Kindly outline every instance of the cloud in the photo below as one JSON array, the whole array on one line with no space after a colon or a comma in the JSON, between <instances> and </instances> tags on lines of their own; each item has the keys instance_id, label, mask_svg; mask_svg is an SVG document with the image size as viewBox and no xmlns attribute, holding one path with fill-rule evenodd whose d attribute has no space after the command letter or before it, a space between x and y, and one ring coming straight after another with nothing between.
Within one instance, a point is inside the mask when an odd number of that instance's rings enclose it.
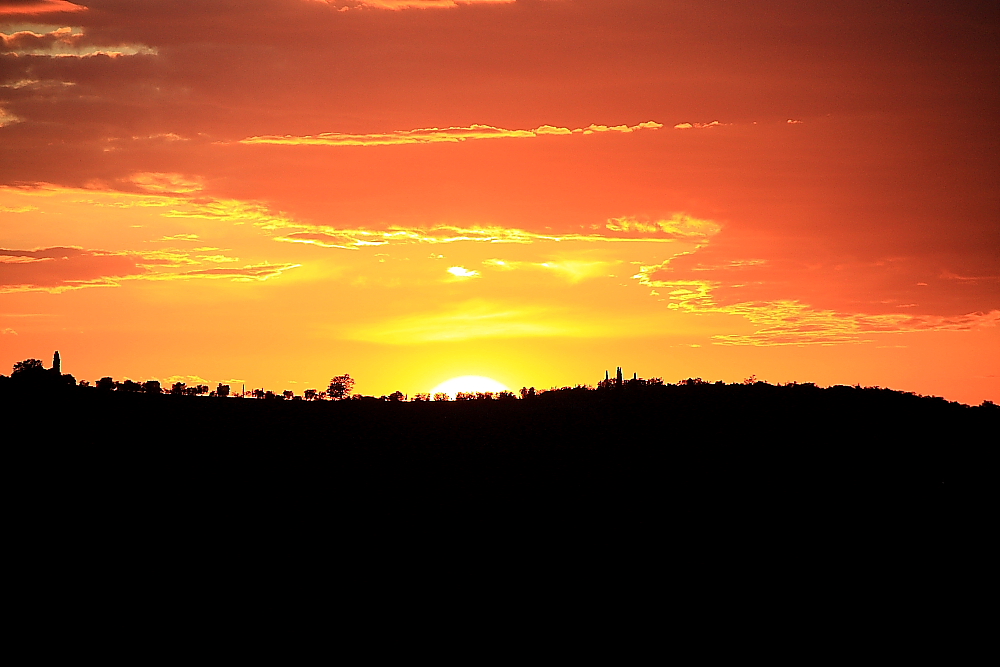
<instances>
[{"instance_id":1,"label":"cloud","mask_svg":"<svg viewBox=\"0 0 1000 667\"><path fill-rule=\"evenodd\" d=\"M516 0L313 0L336 7L339 11L346 11L350 9L363 8L385 9L392 10L415 9L454 8L463 5L486 5L509 4L516 2Z\"/></svg>"},{"instance_id":2,"label":"cloud","mask_svg":"<svg viewBox=\"0 0 1000 667\"><path fill-rule=\"evenodd\" d=\"M301 223L296 222L282 213L272 214L266 205L258 203L232 199L203 201L174 202L178 204L184 204L186 208L176 208L162 214L165 218L188 218L212 220L231 222L235 224L243 224L247 222L264 229L274 229L292 227L302 227Z\"/></svg>"},{"instance_id":3,"label":"cloud","mask_svg":"<svg viewBox=\"0 0 1000 667\"><path fill-rule=\"evenodd\" d=\"M286 263L280 264L265 263L258 264L241 267L225 267L193 270L179 273L159 274L155 279L182 279L199 277L214 278L228 278L236 282L243 282L264 281L279 276L284 272L302 265Z\"/></svg>"},{"instance_id":4,"label":"cloud","mask_svg":"<svg viewBox=\"0 0 1000 667\"><path fill-rule=\"evenodd\" d=\"M1000 276L996 275L970 276L963 276L947 270L941 272L939 278L946 280L953 280L966 283L993 282L1000 281Z\"/></svg>"},{"instance_id":5,"label":"cloud","mask_svg":"<svg viewBox=\"0 0 1000 667\"><path fill-rule=\"evenodd\" d=\"M143 191L156 194L188 194L199 192L203 189L203 179L199 177L186 176L178 173L140 172L132 175L124 180L135 185Z\"/></svg>"},{"instance_id":6,"label":"cloud","mask_svg":"<svg viewBox=\"0 0 1000 667\"><path fill-rule=\"evenodd\" d=\"M458 278L471 278L480 276L479 272L474 270L470 270L460 266L455 266L447 269L448 273Z\"/></svg>"},{"instance_id":7,"label":"cloud","mask_svg":"<svg viewBox=\"0 0 1000 667\"><path fill-rule=\"evenodd\" d=\"M80 27L60 27L48 32L40 33L29 30L22 30L11 33L0 33L0 52L7 52L19 56L79 57L102 55L114 57L140 55L157 55L157 50L141 44L94 44Z\"/></svg>"},{"instance_id":8,"label":"cloud","mask_svg":"<svg viewBox=\"0 0 1000 667\"><path fill-rule=\"evenodd\" d=\"M1000 310L972 313L955 317L946 317L929 315L913 316L899 314L875 315L844 313L828 310L817 310L799 302L778 301L766 303L747 303L728 306L718 311L742 315L761 328L751 334L713 336L716 344L727 345L772 346L818 344L823 345L870 342L871 334L896 334L926 331L969 331L996 326L1000 321Z\"/></svg>"},{"instance_id":9,"label":"cloud","mask_svg":"<svg viewBox=\"0 0 1000 667\"><path fill-rule=\"evenodd\" d=\"M51 247L32 251L0 249L0 291L18 291L30 289L39 289L58 292L67 289L90 286L116 286L115 279L144 274L149 270L140 265L138 257L128 254L91 251L69 247Z\"/></svg>"},{"instance_id":10,"label":"cloud","mask_svg":"<svg viewBox=\"0 0 1000 667\"><path fill-rule=\"evenodd\" d=\"M614 266L622 264L624 260L613 260L609 261L599 260L560 259L540 262L512 261L492 258L483 261L482 264L493 269L504 271L516 270L538 270L551 272L561 276L573 284L589 278L608 276L608 271Z\"/></svg>"},{"instance_id":11,"label":"cloud","mask_svg":"<svg viewBox=\"0 0 1000 667\"><path fill-rule=\"evenodd\" d=\"M704 129L716 127L720 127L724 125L717 120L706 123L696 123L684 122L673 125L674 129Z\"/></svg>"},{"instance_id":12,"label":"cloud","mask_svg":"<svg viewBox=\"0 0 1000 667\"><path fill-rule=\"evenodd\" d=\"M220 255L191 255L187 253L166 251L124 252L113 252L72 247L51 247L35 250L0 249L0 292L36 290L59 293L66 290L87 287L116 287L123 280L164 280L198 278L227 278L242 282L267 280L301 265L285 263L274 264L266 262L237 267L188 268L203 263L215 264L237 262L237 258ZM187 268L181 272L168 269Z\"/></svg>"},{"instance_id":13,"label":"cloud","mask_svg":"<svg viewBox=\"0 0 1000 667\"><path fill-rule=\"evenodd\" d=\"M6 327L7 328L0 329L0 335L18 335L16 331L12 328Z\"/></svg>"},{"instance_id":14,"label":"cloud","mask_svg":"<svg viewBox=\"0 0 1000 667\"><path fill-rule=\"evenodd\" d=\"M194 242L199 240L199 235L196 234L181 233L177 234L164 236L156 241L154 242L168 242L177 241Z\"/></svg>"},{"instance_id":15,"label":"cloud","mask_svg":"<svg viewBox=\"0 0 1000 667\"><path fill-rule=\"evenodd\" d=\"M0 6L0 16L4 15L21 14L36 14L58 12L77 12L86 10L86 7L63 0L5 0L3 6Z\"/></svg>"},{"instance_id":16,"label":"cloud","mask_svg":"<svg viewBox=\"0 0 1000 667\"><path fill-rule=\"evenodd\" d=\"M721 230L719 223L678 214L668 220L644 222L632 217L612 218L605 227L610 231L631 236L600 234L543 234L521 229L495 226L465 227L442 225L426 228L392 226L384 230L362 229L339 229L332 227L321 227L322 231L292 231L274 239L278 241L318 245L322 247L357 250L363 247L396 244L425 243L435 244L465 242L530 244L536 242L671 242L677 240L702 241ZM302 224L280 216L270 223L272 229L283 226L302 228Z\"/></svg>"},{"instance_id":17,"label":"cloud","mask_svg":"<svg viewBox=\"0 0 1000 667\"><path fill-rule=\"evenodd\" d=\"M671 309L700 314L716 313L741 316L757 327L754 332L747 334L726 334L713 336L714 343L721 345L762 346L852 344L870 342L872 334L894 334L927 331L966 331L995 326L1000 322L1000 310L972 313L950 317L933 315L879 314L853 313L830 309L819 309L801 301L785 299L750 301L722 305L716 302L713 292L720 287L720 281L704 280L661 280L651 277L666 267L670 260L661 264L641 267L640 272L633 276L643 286L655 288Z\"/></svg>"},{"instance_id":18,"label":"cloud","mask_svg":"<svg viewBox=\"0 0 1000 667\"><path fill-rule=\"evenodd\" d=\"M323 133L314 136L268 135L249 137L238 142L244 144L300 145L344 146L376 146L439 143L456 143L471 140L513 138L530 138L542 136L588 135L598 133L630 133L647 129L654 130L663 126L653 121L647 121L633 126L623 125L614 126L596 125L575 129L563 128L545 125L530 130L512 130L477 124L464 127L426 128L385 133L357 134L335 133Z\"/></svg>"},{"instance_id":19,"label":"cloud","mask_svg":"<svg viewBox=\"0 0 1000 667\"><path fill-rule=\"evenodd\" d=\"M605 227L612 231L627 233L660 233L675 237L688 239L695 238L705 239L718 233L722 228L720 224L709 220L703 220L682 214L676 214L668 220L645 221L632 217L611 218Z\"/></svg>"},{"instance_id":20,"label":"cloud","mask_svg":"<svg viewBox=\"0 0 1000 667\"><path fill-rule=\"evenodd\" d=\"M0 128L14 124L22 121L22 119L0 106Z\"/></svg>"}]
</instances>

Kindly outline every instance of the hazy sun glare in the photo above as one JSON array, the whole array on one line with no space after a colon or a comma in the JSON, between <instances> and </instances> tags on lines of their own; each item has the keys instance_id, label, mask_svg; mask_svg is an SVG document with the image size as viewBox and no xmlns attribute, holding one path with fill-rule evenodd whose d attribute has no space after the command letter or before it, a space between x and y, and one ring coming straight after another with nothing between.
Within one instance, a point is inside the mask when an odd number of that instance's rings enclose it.
<instances>
[{"instance_id":1,"label":"hazy sun glare","mask_svg":"<svg viewBox=\"0 0 1000 667\"><path fill-rule=\"evenodd\" d=\"M471 376L462 376L450 379L438 385L432 390L431 394L444 393L449 394L450 398L454 399L457 392L492 392L509 391L508 387L497 381L487 377L470 375Z\"/></svg>"}]
</instances>

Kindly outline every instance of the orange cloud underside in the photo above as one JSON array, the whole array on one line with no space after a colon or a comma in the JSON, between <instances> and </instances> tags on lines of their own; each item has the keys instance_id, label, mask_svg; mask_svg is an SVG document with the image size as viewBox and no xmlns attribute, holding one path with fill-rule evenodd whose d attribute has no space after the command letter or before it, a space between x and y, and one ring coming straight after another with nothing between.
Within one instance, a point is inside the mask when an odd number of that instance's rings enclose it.
<instances>
[{"instance_id":1,"label":"orange cloud underside","mask_svg":"<svg viewBox=\"0 0 1000 667\"><path fill-rule=\"evenodd\" d=\"M61 349L68 370L83 378L189 376L300 392L348 371L364 393L423 392L451 377L482 374L515 388L592 382L616 366L672 380L690 376L876 384L974 402L1000 398L1000 264L997 237L997 138L967 119L988 117L998 100L990 78L996 55L983 50L981 11L914 9L904 16L866 5L814 8L770 0L761 8L709 4L696 13L670 2L358 0L253 3L237 14L212 1L185 7L109 5L98 11L57 1L9 4L0 15L0 189L0 367Z\"/></svg>"}]
</instances>

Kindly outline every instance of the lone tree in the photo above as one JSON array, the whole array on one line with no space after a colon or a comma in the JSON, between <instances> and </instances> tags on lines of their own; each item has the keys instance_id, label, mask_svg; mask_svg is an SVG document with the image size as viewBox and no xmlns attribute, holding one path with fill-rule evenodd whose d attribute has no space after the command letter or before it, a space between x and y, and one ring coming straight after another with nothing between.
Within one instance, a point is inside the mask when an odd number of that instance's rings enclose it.
<instances>
[{"instance_id":1,"label":"lone tree","mask_svg":"<svg viewBox=\"0 0 1000 667\"><path fill-rule=\"evenodd\" d=\"M327 391L327 396L334 400L342 400L350 397L353 388L356 381L347 374L335 376L331 379L329 387Z\"/></svg>"},{"instance_id":2,"label":"lone tree","mask_svg":"<svg viewBox=\"0 0 1000 667\"><path fill-rule=\"evenodd\" d=\"M12 376L23 376L37 374L45 370L42 361L37 359L27 359L23 361L17 362L13 365Z\"/></svg>"}]
</instances>

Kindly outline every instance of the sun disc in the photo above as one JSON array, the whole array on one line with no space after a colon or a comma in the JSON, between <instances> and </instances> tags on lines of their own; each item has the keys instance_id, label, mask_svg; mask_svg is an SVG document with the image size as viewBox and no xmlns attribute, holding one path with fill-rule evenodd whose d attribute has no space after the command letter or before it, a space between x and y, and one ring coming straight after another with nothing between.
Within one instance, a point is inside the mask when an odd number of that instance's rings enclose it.
<instances>
[{"instance_id":1,"label":"sun disc","mask_svg":"<svg viewBox=\"0 0 1000 667\"><path fill-rule=\"evenodd\" d=\"M453 401L457 392L462 392L470 393L481 392L492 392L509 391L509 388L503 384L491 378L483 376L468 375L453 378L439 384L431 391L432 395L439 393L447 393Z\"/></svg>"}]
</instances>

